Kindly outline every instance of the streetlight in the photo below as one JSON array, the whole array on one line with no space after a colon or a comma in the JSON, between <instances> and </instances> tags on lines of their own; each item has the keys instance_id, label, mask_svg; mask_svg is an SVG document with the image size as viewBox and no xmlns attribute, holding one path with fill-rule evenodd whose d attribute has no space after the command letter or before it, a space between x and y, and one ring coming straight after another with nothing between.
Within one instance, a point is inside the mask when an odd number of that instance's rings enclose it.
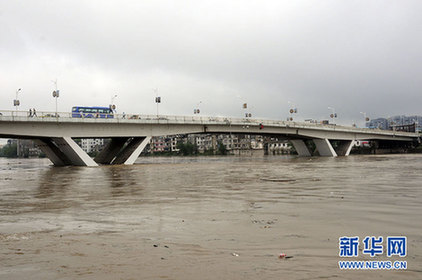
<instances>
[{"instance_id":1,"label":"streetlight","mask_svg":"<svg viewBox=\"0 0 422 280\"><path fill-rule=\"evenodd\" d=\"M201 100L197 105L195 109L194 110L194 114L199 114L200 112L199 106L202 102Z\"/></svg>"},{"instance_id":2,"label":"streetlight","mask_svg":"<svg viewBox=\"0 0 422 280\"><path fill-rule=\"evenodd\" d=\"M20 88L16 90L16 99L14 101L14 105L16 108L16 114L17 116L18 108L19 104L20 106L20 101L18 99L18 94L21 90L21 88Z\"/></svg>"},{"instance_id":3,"label":"streetlight","mask_svg":"<svg viewBox=\"0 0 422 280\"><path fill-rule=\"evenodd\" d=\"M111 97L111 104L109 106L110 110L113 112L115 111L116 107L115 103L114 105L114 100L117 96L117 94L115 94L115 95Z\"/></svg>"},{"instance_id":4,"label":"streetlight","mask_svg":"<svg viewBox=\"0 0 422 280\"><path fill-rule=\"evenodd\" d=\"M242 106L244 110L245 108L245 114L244 112L245 118L249 118L252 117L252 113L249 112L248 114L247 110L248 106L247 103L244 103ZM254 107L250 108L251 109Z\"/></svg>"},{"instance_id":5,"label":"streetlight","mask_svg":"<svg viewBox=\"0 0 422 280\"><path fill-rule=\"evenodd\" d=\"M370 120L367 116L366 112L361 112L359 113L363 114L365 122L368 122Z\"/></svg>"},{"instance_id":6,"label":"streetlight","mask_svg":"<svg viewBox=\"0 0 422 280\"><path fill-rule=\"evenodd\" d=\"M289 111L290 115L290 117L286 120L290 121L293 121L293 114L297 114L298 111L296 105L293 103L289 101L288 100L288 104L290 104L289 108L290 107Z\"/></svg>"},{"instance_id":7,"label":"streetlight","mask_svg":"<svg viewBox=\"0 0 422 280\"><path fill-rule=\"evenodd\" d=\"M332 114L331 112L330 116L333 120L333 123L335 123L334 119L337 118L337 113L335 113L335 108L329 107L327 108L330 110L332 110Z\"/></svg>"},{"instance_id":8,"label":"streetlight","mask_svg":"<svg viewBox=\"0 0 422 280\"><path fill-rule=\"evenodd\" d=\"M53 98L55 98L56 108L56 117L58 117L58 104L59 90L57 88L57 78L55 81L51 81L55 84L55 89L52 94Z\"/></svg>"},{"instance_id":9,"label":"streetlight","mask_svg":"<svg viewBox=\"0 0 422 280\"><path fill-rule=\"evenodd\" d=\"M18 106L20 105L20 101L18 99L18 94L21 90L21 88L20 88L16 90L16 99L14 101L14 105L16 108L16 116L18 116ZM18 137L17 142L17 155L19 158L20 152L20 142Z\"/></svg>"},{"instance_id":10,"label":"streetlight","mask_svg":"<svg viewBox=\"0 0 422 280\"><path fill-rule=\"evenodd\" d=\"M247 117L251 117L252 115L251 113L247 113L248 104L246 103L247 102L243 103L244 102L242 96L238 95L235 97L239 98L242 103L242 108L245 111L241 114L245 115L246 119Z\"/></svg>"},{"instance_id":11,"label":"streetlight","mask_svg":"<svg viewBox=\"0 0 422 280\"><path fill-rule=\"evenodd\" d=\"M157 105L157 119L159 115L158 106L160 102L161 104L161 97L158 96L158 88L155 88L154 91L156 95L155 102Z\"/></svg>"}]
</instances>

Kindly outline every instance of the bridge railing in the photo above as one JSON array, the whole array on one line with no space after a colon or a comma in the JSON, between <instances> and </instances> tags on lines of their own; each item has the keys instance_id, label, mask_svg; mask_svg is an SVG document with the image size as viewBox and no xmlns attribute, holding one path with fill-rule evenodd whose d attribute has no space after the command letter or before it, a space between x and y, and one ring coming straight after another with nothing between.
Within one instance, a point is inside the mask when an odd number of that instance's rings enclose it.
<instances>
[{"instance_id":1,"label":"bridge railing","mask_svg":"<svg viewBox=\"0 0 422 280\"><path fill-rule=\"evenodd\" d=\"M302 128L323 130L352 131L366 133L391 134L391 131L377 129L359 128L330 124L311 123L264 119L240 118L214 116L179 116L157 115L129 114L114 114L109 118L104 118L99 114L92 117L85 117L81 114L80 117L73 117L74 113L70 112L62 112L38 111L33 112L25 111L10 111L4 110L0 112L0 120L20 121L53 122L59 122L63 121L70 122L104 122L127 123L139 123L162 124L190 124L213 125L243 126L247 128L250 126L270 126L294 128ZM395 132L398 134L401 132Z\"/></svg>"}]
</instances>

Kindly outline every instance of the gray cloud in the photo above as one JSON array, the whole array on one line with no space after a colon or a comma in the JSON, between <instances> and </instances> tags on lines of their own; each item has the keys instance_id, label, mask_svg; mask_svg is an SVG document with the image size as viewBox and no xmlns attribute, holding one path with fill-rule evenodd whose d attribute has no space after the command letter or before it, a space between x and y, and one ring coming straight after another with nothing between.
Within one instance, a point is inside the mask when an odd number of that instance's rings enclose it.
<instances>
[{"instance_id":1,"label":"gray cloud","mask_svg":"<svg viewBox=\"0 0 422 280\"><path fill-rule=\"evenodd\" d=\"M111 96L117 93L116 102L120 111L146 113L155 113L153 88L159 88L159 94L164 98L159 111L168 114L192 114L193 108L201 101L202 113L209 115L225 115L240 116L242 103L247 101L255 117L287 118L289 101L296 104L299 110L298 119L313 118L326 119L330 112L328 106L337 108L340 122L348 124L353 120L362 122L361 110L373 117L400 114L421 114L420 106L422 99L420 92L422 83L419 77L422 72L421 37L422 20L418 13L422 5L419 1L45 1L2 1L0 5L0 83L2 109L11 109L15 91L19 87L23 88L21 95L22 109L36 107L42 110L54 110L51 80L57 78L62 92L59 102L61 111L69 111L73 105L108 105Z\"/></svg>"}]
</instances>

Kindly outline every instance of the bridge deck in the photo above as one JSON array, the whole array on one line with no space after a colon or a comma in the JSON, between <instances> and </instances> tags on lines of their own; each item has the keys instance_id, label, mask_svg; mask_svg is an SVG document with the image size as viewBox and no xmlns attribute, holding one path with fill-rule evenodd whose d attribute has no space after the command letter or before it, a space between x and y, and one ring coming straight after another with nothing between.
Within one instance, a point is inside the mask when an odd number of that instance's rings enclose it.
<instances>
[{"instance_id":1,"label":"bridge deck","mask_svg":"<svg viewBox=\"0 0 422 280\"><path fill-rule=\"evenodd\" d=\"M165 125L202 126L207 126L214 129L209 130L209 132L217 132L217 127L226 127L220 132L229 132L232 127L235 131L232 133L240 133L235 128L243 127L243 133L255 133L262 132L263 134L272 133L266 128L278 128L289 129L297 134L294 130L301 130L318 131L322 133L338 133L360 135L371 135L370 139L375 136L394 137L401 137L408 138L408 140L417 139L420 134L404 132L352 127L330 124L325 124L263 119L241 118L193 116L166 116L131 114L115 114L113 118L73 118L71 113L58 113L59 117L56 117L56 112L37 112L37 117L29 117L27 112L17 111L0 111L0 123L15 123L38 124L42 123L47 124L60 124L64 125L68 124L81 125L88 124L93 125L114 125L118 124L127 125ZM291 134L288 130L284 130L285 134ZM256 130L262 125L263 129ZM5 135L1 130L0 135Z\"/></svg>"}]
</instances>

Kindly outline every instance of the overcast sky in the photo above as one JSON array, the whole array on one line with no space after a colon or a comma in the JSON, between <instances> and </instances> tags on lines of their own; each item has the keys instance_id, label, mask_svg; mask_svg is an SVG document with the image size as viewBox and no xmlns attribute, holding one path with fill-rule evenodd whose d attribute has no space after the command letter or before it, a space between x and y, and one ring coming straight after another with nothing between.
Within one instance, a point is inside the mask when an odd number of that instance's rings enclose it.
<instances>
[{"instance_id":1,"label":"overcast sky","mask_svg":"<svg viewBox=\"0 0 422 280\"><path fill-rule=\"evenodd\" d=\"M290 105L298 108L296 119L329 119L328 106L335 108L338 114L338 123L350 124L354 121L363 126L363 111L370 117L389 116L400 114L422 114L422 1L370 1L296 1L237 1L223 0L161 1L121 0L115 1L1 0L0 8L0 110L12 110L16 90L20 88L21 111L31 109L55 111L55 104L52 94L54 87L52 80L57 79L61 94L58 101L60 111L70 111L72 106L108 106L114 94L118 112L149 114L156 114L154 87L162 98L160 114L191 115L200 101L201 115L224 116L243 116L242 103L248 103L249 110L256 118L286 119Z\"/></svg>"}]
</instances>

